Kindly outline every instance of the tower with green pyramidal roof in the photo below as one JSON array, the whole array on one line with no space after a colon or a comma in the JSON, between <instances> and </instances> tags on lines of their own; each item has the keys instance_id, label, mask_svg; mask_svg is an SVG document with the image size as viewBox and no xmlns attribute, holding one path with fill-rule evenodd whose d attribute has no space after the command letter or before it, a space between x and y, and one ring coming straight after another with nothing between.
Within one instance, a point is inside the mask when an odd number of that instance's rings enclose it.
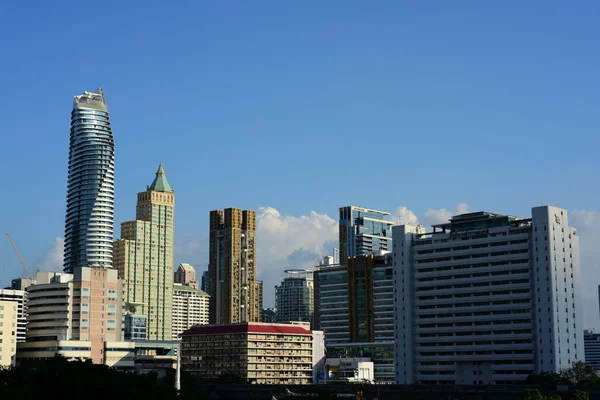
<instances>
[{"instance_id":1,"label":"tower with green pyramidal roof","mask_svg":"<svg viewBox=\"0 0 600 400\"><path fill-rule=\"evenodd\" d=\"M121 239L114 243L113 254L113 265L119 272L119 276L124 282L124 299L129 314L146 317L147 340L172 340L173 259L174 243L174 213L175 199L174 188L168 182L161 162L154 179L144 192L137 194L136 220L121 223ZM137 322L145 318L135 318Z\"/></svg>"}]
</instances>

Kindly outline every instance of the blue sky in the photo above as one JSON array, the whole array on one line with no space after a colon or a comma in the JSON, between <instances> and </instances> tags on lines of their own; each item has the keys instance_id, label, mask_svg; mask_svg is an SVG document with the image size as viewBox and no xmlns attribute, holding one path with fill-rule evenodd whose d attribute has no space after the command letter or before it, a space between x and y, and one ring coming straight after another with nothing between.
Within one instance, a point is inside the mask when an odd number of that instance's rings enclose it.
<instances>
[{"instance_id":1,"label":"blue sky","mask_svg":"<svg viewBox=\"0 0 600 400\"><path fill-rule=\"evenodd\" d=\"M27 262L54 269L57 238L63 237L70 109L73 95L101 86L105 89L116 142L116 238L120 236L120 223L134 218L136 194L151 182L159 162L163 162L170 182L176 186L176 262L206 263L209 210L231 206L259 210L259 276L265 279L265 305L273 305L272 290L285 266L298 266L326 253L334 244L338 206L357 204L394 212L404 206L426 224L459 210L486 210L528 216L533 205L554 204L572 210L572 223L580 224L587 313L590 326L599 326L597 296L600 229L598 138L600 94L600 5L592 1L519 1L491 2L469 1L377 1L368 3L351 1L255 2L236 1L124 2L23 2L0 5L0 74L2 196L0 200L0 227L13 235ZM0 285L22 273L8 240L0 239Z\"/></svg>"}]
</instances>

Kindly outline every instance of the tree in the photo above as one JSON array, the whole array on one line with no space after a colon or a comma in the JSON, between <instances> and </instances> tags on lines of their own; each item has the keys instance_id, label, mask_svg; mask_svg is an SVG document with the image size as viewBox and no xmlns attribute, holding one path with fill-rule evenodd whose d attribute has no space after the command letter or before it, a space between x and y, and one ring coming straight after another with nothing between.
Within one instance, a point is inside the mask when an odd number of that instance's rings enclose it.
<instances>
[{"instance_id":1,"label":"tree","mask_svg":"<svg viewBox=\"0 0 600 400\"><path fill-rule=\"evenodd\" d=\"M543 372L539 374L532 373L522 382L526 384L539 385L552 385L565 384L567 383L561 375L557 373Z\"/></svg>"},{"instance_id":2,"label":"tree","mask_svg":"<svg viewBox=\"0 0 600 400\"><path fill-rule=\"evenodd\" d=\"M168 400L177 398L175 389L171 386L158 382L156 374L141 375L113 370L103 365L92 364L91 362L69 361L61 357L56 357L29 367L23 366L0 372L0 399L48 399L55 398L60 399L81 398L81 393L92 393L94 398L115 398L115 394L129 400L151 400L155 399Z\"/></svg>"},{"instance_id":3,"label":"tree","mask_svg":"<svg viewBox=\"0 0 600 400\"><path fill-rule=\"evenodd\" d=\"M574 392L570 392L566 397L567 400L589 400L589 395L587 392L580 390L575 390Z\"/></svg>"},{"instance_id":4,"label":"tree","mask_svg":"<svg viewBox=\"0 0 600 400\"><path fill-rule=\"evenodd\" d=\"M544 400L544 397L538 389L535 389L529 388L527 389L526 389L522 397L520 398L523 400Z\"/></svg>"},{"instance_id":5,"label":"tree","mask_svg":"<svg viewBox=\"0 0 600 400\"><path fill-rule=\"evenodd\" d=\"M562 400L562 397L558 394L554 393L556 394L553 394L547 397L547 400Z\"/></svg>"},{"instance_id":6,"label":"tree","mask_svg":"<svg viewBox=\"0 0 600 400\"><path fill-rule=\"evenodd\" d=\"M595 373L592 367L591 367L582 361L574 362L571 368L562 370L560 373L561 378L573 385L583 384L587 384L600 383L600 379Z\"/></svg>"}]
</instances>

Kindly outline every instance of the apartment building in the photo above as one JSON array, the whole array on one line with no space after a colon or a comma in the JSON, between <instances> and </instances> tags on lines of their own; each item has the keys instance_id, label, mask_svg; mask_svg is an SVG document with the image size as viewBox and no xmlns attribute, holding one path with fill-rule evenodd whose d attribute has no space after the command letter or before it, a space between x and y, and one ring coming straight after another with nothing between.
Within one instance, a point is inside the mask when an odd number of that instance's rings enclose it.
<instances>
[{"instance_id":1,"label":"apartment building","mask_svg":"<svg viewBox=\"0 0 600 400\"><path fill-rule=\"evenodd\" d=\"M313 361L324 357L313 356L313 336L307 325L254 323L238 323L236 324L198 326L190 329L182 334L181 355L182 370L194 376L209 379L218 378L223 375L232 374L248 380L251 384L310 384L313 380Z\"/></svg>"},{"instance_id":2,"label":"apartment building","mask_svg":"<svg viewBox=\"0 0 600 400\"><path fill-rule=\"evenodd\" d=\"M198 325L205 325L209 323L209 295L202 290L186 285L175 283L173 290L173 314L172 328L173 340L178 339L179 335L191 327Z\"/></svg>"},{"instance_id":3,"label":"apartment building","mask_svg":"<svg viewBox=\"0 0 600 400\"><path fill-rule=\"evenodd\" d=\"M10 367L15 365L15 358L17 346L18 312L18 304L16 301L0 300L0 367Z\"/></svg>"},{"instance_id":4,"label":"apartment building","mask_svg":"<svg viewBox=\"0 0 600 400\"><path fill-rule=\"evenodd\" d=\"M468 213L452 217L448 223L436 225L427 233L422 227L404 225L393 227L396 328L395 336L396 380L398 384L508 384L522 381L531 373L556 372L584 359L578 235L577 230L569 226L567 210L551 206L533 207L530 219L485 212Z\"/></svg>"},{"instance_id":5,"label":"apartment building","mask_svg":"<svg viewBox=\"0 0 600 400\"><path fill-rule=\"evenodd\" d=\"M13 301L17 303L17 308L18 312L17 319L17 342L25 342L27 328L26 327L27 323L26 312L26 294L25 290L7 289L0 289L0 301Z\"/></svg>"},{"instance_id":6,"label":"apartment building","mask_svg":"<svg viewBox=\"0 0 600 400\"><path fill-rule=\"evenodd\" d=\"M72 273L46 273L36 275L36 284L27 287L28 299L26 342L18 344L17 361L42 359L60 350L71 351L84 351L85 357L97 364L105 364L107 360L107 343L122 342L122 282L118 279L116 270L101 268L74 268Z\"/></svg>"},{"instance_id":7,"label":"apartment building","mask_svg":"<svg viewBox=\"0 0 600 400\"><path fill-rule=\"evenodd\" d=\"M243 322L260 322L262 315L262 282L256 280L256 212L234 208L230 208L223 210L215 210L210 212L209 282L210 286L210 324L236 323Z\"/></svg>"}]
</instances>

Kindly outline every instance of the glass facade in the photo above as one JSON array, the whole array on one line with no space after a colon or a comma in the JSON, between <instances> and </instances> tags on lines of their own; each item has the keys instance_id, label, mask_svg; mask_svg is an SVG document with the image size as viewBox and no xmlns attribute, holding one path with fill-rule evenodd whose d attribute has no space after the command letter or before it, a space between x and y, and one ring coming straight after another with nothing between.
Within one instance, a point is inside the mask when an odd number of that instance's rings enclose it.
<instances>
[{"instance_id":1,"label":"glass facade","mask_svg":"<svg viewBox=\"0 0 600 400\"><path fill-rule=\"evenodd\" d=\"M65 223L65 239L64 270L71 273L74 267L91 267L112 268L112 249L114 214L114 141L103 91L99 89L75 97L71 120L68 178L67 207Z\"/></svg>"},{"instance_id":2,"label":"glass facade","mask_svg":"<svg viewBox=\"0 0 600 400\"><path fill-rule=\"evenodd\" d=\"M313 276L311 270L286 270L286 276L279 286L275 286L277 314L277 322L286 323L293 321L312 322L313 316Z\"/></svg>"},{"instance_id":3,"label":"glass facade","mask_svg":"<svg viewBox=\"0 0 600 400\"><path fill-rule=\"evenodd\" d=\"M391 227L393 223L387 220L389 213L355 206L340 207L339 231L340 259L340 263L345 265L349 257L376 254L380 251L388 251L391 247Z\"/></svg>"}]
</instances>

